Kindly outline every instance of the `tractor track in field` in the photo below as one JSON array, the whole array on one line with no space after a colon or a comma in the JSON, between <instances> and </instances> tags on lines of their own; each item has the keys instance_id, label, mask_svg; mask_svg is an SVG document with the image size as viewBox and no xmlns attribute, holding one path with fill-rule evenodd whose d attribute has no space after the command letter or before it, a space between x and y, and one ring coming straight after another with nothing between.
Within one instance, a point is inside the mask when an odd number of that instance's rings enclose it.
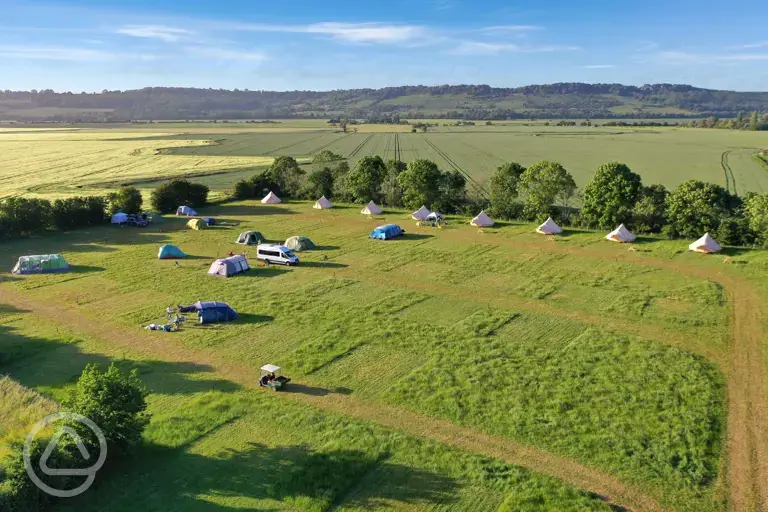
<instances>
[{"instance_id":1,"label":"tractor track in field","mask_svg":"<svg viewBox=\"0 0 768 512\"><path fill-rule=\"evenodd\" d=\"M440 149L431 141L426 137L424 137L424 141L455 170L461 173L472 185L475 189L483 194L487 200L490 197L488 191L486 190L476 181L460 166L443 151Z\"/></svg>"},{"instance_id":2,"label":"tractor track in field","mask_svg":"<svg viewBox=\"0 0 768 512\"><path fill-rule=\"evenodd\" d=\"M357 155L367 143L375 134L376 133L371 133L355 148L352 150L348 156L348 158L351 158Z\"/></svg>"},{"instance_id":3,"label":"tractor track in field","mask_svg":"<svg viewBox=\"0 0 768 512\"><path fill-rule=\"evenodd\" d=\"M735 195L738 195L735 177L731 168L728 161L728 157L733 151L729 150L725 151L721 154L721 166L724 172L726 185L727 190Z\"/></svg>"},{"instance_id":4,"label":"tractor track in field","mask_svg":"<svg viewBox=\"0 0 768 512\"><path fill-rule=\"evenodd\" d=\"M430 439L468 451L499 459L560 480L583 490L597 494L607 502L630 511L661 512L665 510L657 500L631 485L625 484L612 476L569 459L503 437L490 435L443 420L380 403L362 401L351 396L305 387L296 381L293 392L278 393L280 397L294 400L327 411L374 423L417 437ZM140 353L144 356L169 362L203 364L212 367L216 375L258 392L258 373L251 368L235 362L222 361L215 359L213 350L198 350L186 348L166 337L117 329L99 320L86 317L76 309L48 302L44 298L33 299L20 292L6 288L0 289L0 301L13 304L23 311L38 315L69 329L95 337L107 343ZM315 390L302 394L302 389Z\"/></svg>"},{"instance_id":5,"label":"tractor track in field","mask_svg":"<svg viewBox=\"0 0 768 512\"><path fill-rule=\"evenodd\" d=\"M343 136L333 140L319 147L314 149L308 154L313 155L314 155L320 152L330 146L336 143L349 136L351 134L346 132Z\"/></svg>"}]
</instances>

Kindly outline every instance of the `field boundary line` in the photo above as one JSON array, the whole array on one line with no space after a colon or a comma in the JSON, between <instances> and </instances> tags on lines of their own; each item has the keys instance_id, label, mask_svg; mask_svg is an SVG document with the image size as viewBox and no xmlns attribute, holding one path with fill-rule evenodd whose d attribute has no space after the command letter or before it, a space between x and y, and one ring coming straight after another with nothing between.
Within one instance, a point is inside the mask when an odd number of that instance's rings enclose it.
<instances>
[{"instance_id":1,"label":"field boundary line","mask_svg":"<svg viewBox=\"0 0 768 512\"><path fill-rule=\"evenodd\" d=\"M499 459L560 480L582 490L595 493L608 502L631 511L664 512L656 499L610 475L577 462L513 440L480 432L476 429L457 425L445 420L434 418L378 402L367 402L350 396L332 392L309 394L290 392L290 385L286 392L278 393L281 398L292 399L320 409L371 422L417 437L430 439L468 451ZM98 322L83 315L75 308L50 304L41 299L29 297L23 293L0 287L0 300L7 301L28 312L35 313L72 330L93 336L107 343L116 344L149 357L170 362L204 364L210 366L218 376L239 384L248 389L258 390L258 374L254 369L235 362L221 361L213 358L213 350L196 350L183 347L180 343L166 337L154 336L150 332L145 336Z\"/></svg>"}]
</instances>

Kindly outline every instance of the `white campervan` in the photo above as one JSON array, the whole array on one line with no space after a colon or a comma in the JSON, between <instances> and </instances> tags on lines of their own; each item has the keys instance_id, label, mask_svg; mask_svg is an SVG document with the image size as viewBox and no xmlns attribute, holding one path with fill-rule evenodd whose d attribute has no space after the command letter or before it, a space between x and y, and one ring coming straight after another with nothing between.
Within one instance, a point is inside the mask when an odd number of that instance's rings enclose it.
<instances>
[{"instance_id":1,"label":"white campervan","mask_svg":"<svg viewBox=\"0 0 768 512\"><path fill-rule=\"evenodd\" d=\"M273 264L282 264L288 266L299 264L299 258L287 247L281 245L271 244L259 244L257 247L257 259Z\"/></svg>"}]
</instances>

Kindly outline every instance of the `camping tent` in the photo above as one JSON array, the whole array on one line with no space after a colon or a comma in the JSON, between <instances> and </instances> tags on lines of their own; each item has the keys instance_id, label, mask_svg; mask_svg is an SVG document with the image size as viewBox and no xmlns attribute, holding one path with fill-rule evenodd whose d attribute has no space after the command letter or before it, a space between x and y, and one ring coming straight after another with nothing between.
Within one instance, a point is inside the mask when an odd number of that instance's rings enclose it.
<instances>
[{"instance_id":1,"label":"camping tent","mask_svg":"<svg viewBox=\"0 0 768 512\"><path fill-rule=\"evenodd\" d=\"M240 234L236 242L237 244L246 245L257 245L266 242L266 239L260 232L248 231Z\"/></svg>"},{"instance_id":2,"label":"camping tent","mask_svg":"<svg viewBox=\"0 0 768 512\"><path fill-rule=\"evenodd\" d=\"M404 234L404 230L400 226L393 224L386 224L388 225L377 226L368 237L374 239L387 240Z\"/></svg>"},{"instance_id":3,"label":"camping tent","mask_svg":"<svg viewBox=\"0 0 768 512\"><path fill-rule=\"evenodd\" d=\"M214 226L216 225L216 221L215 218L211 217L205 217L201 219L209 226Z\"/></svg>"},{"instance_id":4,"label":"camping tent","mask_svg":"<svg viewBox=\"0 0 768 512\"><path fill-rule=\"evenodd\" d=\"M59 254L50 254L48 255L35 255L23 256L18 259L17 263L12 270L12 273L17 274L50 273L57 272L66 272L70 270L70 266L63 256Z\"/></svg>"},{"instance_id":5,"label":"camping tent","mask_svg":"<svg viewBox=\"0 0 768 512\"><path fill-rule=\"evenodd\" d=\"M429 214L426 218L426 220L436 222L442 222L443 220L443 216L439 212L435 211Z\"/></svg>"},{"instance_id":6,"label":"camping tent","mask_svg":"<svg viewBox=\"0 0 768 512\"><path fill-rule=\"evenodd\" d=\"M216 260L211 266L207 274L225 277L229 277L248 270L251 269L245 257L238 255Z\"/></svg>"},{"instance_id":7,"label":"camping tent","mask_svg":"<svg viewBox=\"0 0 768 512\"><path fill-rule=\"evenodd\" d=\"M129 217L128 214L122 212L118 212L111 217L111 223L114 224L123 224L123 223L127 222Z\"/></svg>"},{"instance_id":8,"label":"camping tent","mask_svg":"<svg viewBox=\"0 0 768 512\"><path fill-rule=\"evenodd\" d=\"M704 233L706 234L695 242L689 245L689 250L702 253L714 253L718 252L722 250L721 246L708 234L710 233Z\"/></svg>"},{"instance_id":9,"label":"camping tent","mask_svg":"<svg viewBox=\"0 0 768 512\"><path fill-rule=\"evenodd\" d=\"M208 323L231 321L235 320L237 318L237 314L227 303L214 301L208 302L202 302L200 301L195 304L198 314L199 323L203 324Z\"/></svg>"},{"instance_id":10,"label":"camping tent","mask_svg":"<svg viewBox=\"0 0 768 512\"><path fill-rule=\"evenodd\" d=\"M419 221L425 220L430 213L430 211L425 207L427 206L422 205L420 209L416 211L411 214L412 219Z\"/></svg>"},{"instance_id":11,"label":"camping tent","mask_svg":"<svg viewBox=\"0 0 768 512\"><path fill-rule=\"evenodd\" d=\"M478 227L489 227L494 225L494 221L482 210L476 217L471 220L470 225Z\"/></svg>"},{"instance_id":12,"label":"camping tent","mask_svg":"<svg viewBox=\"0 0 768 512\"><path fill-rule=\"evenodd\" d=\"M206 222L202 219L191 219L191 220L187 222L187 227L196 230L206 229L208 226Z\"/></svg>"},{"instance_id":13,"label":"camping tent","mask_svg":"<svg viewBox=\"0 0 768 512\"><path fill-rule=\"evenodd\" d=\"M382 213L382 211L379 207L379 206L375 204L375 202L371 200L361 211L361 214L372 215L378 215Z\"/></svg>"},{"instance_id":14,"label":"camping tent","mask_svg":"<svg viewBox=\"0 0 768 512\"><path fill-rule=\"evenodd\" d=\"M277 204L281 203L281 201L279 197L272 192L270 191L261 201L262 204Z\"/></svg>"},{"instance_id":15,"label":"camping tent","mask_svg":"<svg viewBox=\"0 0 768 512\"><path fill-rule=\"evenodd\" d=\"M316 247L314 243L308 238L303 236L294 236L287 239L284 245L290 249L299 252L305 250L310 250Z\"/></svg>"},{"instance_id":16,"label":"camping tent","mask_svg":"<svg viewBox=\"0 0 768 512\"><path fill-rule=\"evenodd\" d=\"M321 198L316 201L313 207L315 209L329 209L334 207L334 205L323 195Z\"/></svg>"},{"instance_id":17,"label":"camping tent","mask_svg":"<svg viewBox=\"0 0 768 512\"><path fill-rule=\"evenodd\" d=\"M536 230L537 233L549 235L558 234L562 232L562 228L554 222L550 216L544 223L539 226Z\"/></svg>"},{"instance_id":18,"label":"camping tent","mask_svg":"<svg viewBox=\"0 0 768 512\"><path fill-rule=\"evenodd\" d=\"M604 237L609 240L622 243L627 242L631 242L635 241L636 237L627 229L622 222L619 227Z\"/></svg>"},{"instance_id":19,"label":"camping tent","mask_svg":"<svg viewBox=\"0 0 768 512\"><path fill-rule=\"evenodd\" d=\"M184 205L185 206L179 206L177 209L176 215L181 216L195 216L199 214L192 208L188 206Z\"/></svg>"},{"instance_id":20,"label":"camping tent","mask_svg":"<svg viewBox=\"0 0 768 512\"><path fill-rule=\"evenodd\" d=\"M177 259L184 258L187 256L176 245L167 244L160 247L158 254L158 259Z\"/></svg>"}]
</instances>

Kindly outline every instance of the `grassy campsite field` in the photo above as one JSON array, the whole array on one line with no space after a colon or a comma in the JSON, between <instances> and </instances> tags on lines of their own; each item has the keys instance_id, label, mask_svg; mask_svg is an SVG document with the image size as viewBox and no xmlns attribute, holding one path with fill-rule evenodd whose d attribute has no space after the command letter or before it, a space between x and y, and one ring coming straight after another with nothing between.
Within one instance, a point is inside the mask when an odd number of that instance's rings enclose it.
<instances>
[{"instance_id":1,"label":"grassy campsite field","mask_svg":"<svg viewBox=\"0 0 768 512\"><path fill-rule=\"evenodd\" d=\"M160 180L176 176L190 176L220 191L231 189L234 182L268 166L275 156L290 155L304 162L325 148L346 157L351 165L368 154L408 161L417 158L430 158L446 170L460 170L483 184L497 166L506 161L518 161L526 166L543 159L559 161L571 172L580 188L585 185L598 165L614 159L625 163L642 176L645 183L661 183L671 188L690 178L717 183L740 194L768 190L768 174L755 155L768 146L768 137L762 132L668 128L560 127L515 122L456 127L450 121L441 121L427 133L410 133L410 126L360 125L357 133L343 133L321 121L289 121L272 125L252 125L241 123L163 123L105 128L79 127L48 129L0 128L0 151L4 156L0 177L4 184L0 196L27 194L50 196L88 193L133 184L150 189Z\"/></svg>"},{"instance_id":2,"label":"grassy campsite field","mask_svg":"<svg viewBox=\"0 0 768 512\"><path fill-rule=\"evenodd\" d=\"M245 202L210 207L202 213L239 225L192 232L174 217L146 230L108 227L11 242L0 247L0 263L9 269L20 254L62 252L75 268L70 274L2 278L0 286L1 371L25 388L7 384L9 395L33 408L10 425L17 432L36 411L53 407L46 398L22 399L30 391L51 399L61 398L87 361L113 361L138 369L150 388L153 420L146 434L148 444L137 461L70 506L77 510L216 510L222 508L290 510L609 510L598 494L632 510L758 510L766 451L764 326L768 255L729 249L733 264L686 252L686 242L640 239L634 252L602 240L600 232L570 231L555 241L532 233L531 225L511 223L480 231L456 219L445 229L418 228L400 210L372 219L358 214L358 206L316 212L308 202L273 205ZM233 241L242 229L258 230L276 242L301 233L319 245L295 268L263 268L226 280L205 273L213 258L243 249ZM165 306L199 300L225 300L241 314L239 320L228 325L189 326L179 333L147 332L141 326L162 319ZM281 365L295 381L286 393L264 392L256 387L259 366L268 362ZM408 231L406 237L385 243L367 240L369 230L386 221L400 222ZM179 264L156 259L158 245L173 242L192 256Z\"/></svg>"}]
</instances>

